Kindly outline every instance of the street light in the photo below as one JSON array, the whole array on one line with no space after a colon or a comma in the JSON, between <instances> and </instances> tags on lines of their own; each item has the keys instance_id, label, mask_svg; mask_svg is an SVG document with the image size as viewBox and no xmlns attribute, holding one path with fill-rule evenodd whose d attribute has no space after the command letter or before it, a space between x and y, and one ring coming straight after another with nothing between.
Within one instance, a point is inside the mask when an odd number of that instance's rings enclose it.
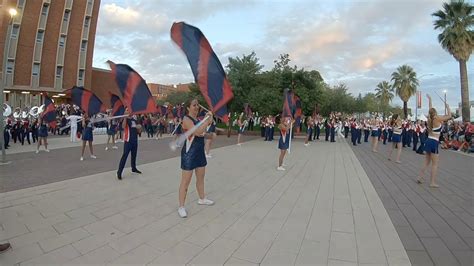
<instances>
[{"instance_id":1,"label":"street light","mask_svg":"<svg viewBox=\"0 0 474 266\"><path fill-rule=\"evenodd\" d=\"M416 98L415 103L415 121L418 120L417 112L418 110L418 101L417 88L415 88L415 94ZM429 74L424 74L419 77L418 79L422 79L420 78L427 76L432 76L435 74L431 73L427 73Z\"/></svg>"},{"instance_id":2,"label":"street light","mask_svg":"<svg viewBox=\"0 0 474 266\"><path fill-rule=\"evenodd\" d=\"M446 97L447 90L443 90L444 94L444 99L445 113L443 114L447 115L447 111L446 102L447 102Z\"/></svg>"},{"instance_id":3,"label":"street light","mask_svg":"<svg viewBox=\"0 0 474 266\"><path fill-rule=\"evenodd\" d=\"M10 8L8 11L10 15L10 19L8 25L7 31L5 37L4 47L3 48L4 52L2 66L2 72L0 84L0 105L3 109L4 97L4 90L6 83L6 69L8 53L8 49L11 43L9 43L12 27L12 23L13 19L18 13L15 8ZM10 163L6 161L4 137L0 137L0 142L2 153L1 162L0 160L0 165ZM4 119L2 114L0 121L0 134L4 134Z\"/></svg>"}]
</instances>

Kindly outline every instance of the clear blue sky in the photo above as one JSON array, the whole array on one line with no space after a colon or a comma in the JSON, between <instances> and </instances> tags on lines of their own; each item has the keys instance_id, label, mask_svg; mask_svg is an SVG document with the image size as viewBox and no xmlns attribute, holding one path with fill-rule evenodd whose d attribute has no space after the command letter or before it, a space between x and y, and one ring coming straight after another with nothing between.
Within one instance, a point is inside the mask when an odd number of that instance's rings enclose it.
<instances>
[{"instance_id":1,"label":"clear blue sky","mask_svg":"<svg viewBox=\"0 0 474 266\"><path fill-rule=\"evenodd\" d=\"M400 0L328 1L313 0L307 1L246 1L214 0L210 1L102 0L100 9L93 63L94 67L107 68L105 61L110 60L131 65L149 82L167 84L186 83L194 80L184 55L171 42L168 31L174 21L184 21L200 28L207 37L224 66L228 63L228 58L255 52L266 70L273 67L273 62L281 53L289 53L292 65L320 71L325 81L331 85L344 82L353 94L373 92L379 82L390 79L391 74L399 65L408 64L414 68L420 79L420 90L432 94L435 106L443 111L442 104L435 92L442 96L446 89L448 102L454 109L460 100L459 66L456 60L440 47L437 41L438 32L433 29L433 18L431 14L441 8L443 0ZM468 64L470 99L474 101L474 94L471 88L474 81L474 58ZM392 105L403 105L397 96ZM423 97L423 112L427 109L426 97ZM414 96L408 106L414 108Z\"/></svg>"}]
</instances>

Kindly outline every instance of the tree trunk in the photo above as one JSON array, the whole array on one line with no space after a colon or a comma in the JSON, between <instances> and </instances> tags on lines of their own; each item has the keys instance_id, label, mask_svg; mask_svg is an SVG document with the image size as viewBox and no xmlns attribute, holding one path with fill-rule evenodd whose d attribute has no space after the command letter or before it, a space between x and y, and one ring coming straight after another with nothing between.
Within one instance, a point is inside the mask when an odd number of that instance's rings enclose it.
<instances>
[{"instance_id":1,"label":"tree trunk","mask_svg":"<svg viewBox=\"0 0 474 266\"><path fill-rule=\"evenodd\" d=\"M403 105L404 118L407 119L408 110L407 109L407 101L406 103L404 100Z\"/></svg>"},{"instance_id":2,"label":"tree trunk","mask_svg":"<svg viewBox=\"0 0 474 266\"><path fill-rule=\"evenodd\" d=\"M461 91L461 96L462 114L462 118L463 122L469 122L470 120L470 111L469 92L468 83L467 70L466 61L464 60L460 60L459 63L460 69Z\"/></svg>"}]
</instances>

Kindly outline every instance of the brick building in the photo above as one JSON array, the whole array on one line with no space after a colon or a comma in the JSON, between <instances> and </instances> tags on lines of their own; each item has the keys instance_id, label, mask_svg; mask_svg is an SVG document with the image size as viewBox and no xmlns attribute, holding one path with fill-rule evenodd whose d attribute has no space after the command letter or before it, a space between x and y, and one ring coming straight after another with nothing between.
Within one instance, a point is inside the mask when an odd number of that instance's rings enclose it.
<instances>
[{"instance_id":1,"label":"brick building","mask_svg":"<svg viewBox=\"0 0 474 266\"><path fill-rule=\"evenodd\" d=\"M166 97L170 94L174 92L187 92L190 90L189 88L191 84L190 83L184 84L170 85L166 85L154 83L149 83L147 84L155 100L159 100L166 99Z\"/></svg>"},{"instance_id":2,"label":"brick building","mask_svg":"<svg viewBox=\"0 0 474 266\"><path fill-rule=\"evenodd\" d=\"M96 29L100 0L3 0L1 8L0 27L0 51L7 47L8 53L6 72L7 72L4 100L13 107L35 106L42 102L40 92L46 92L56 98L58 103L65 101L63 91L76 85L91 89L92 83L92 62ZM18 13L11 22L10 32L7 32L9 22L8 9L12 7L16 8ZM0 62L3 62L3 53L0 53Z\"/></svg>"}]
</instances>

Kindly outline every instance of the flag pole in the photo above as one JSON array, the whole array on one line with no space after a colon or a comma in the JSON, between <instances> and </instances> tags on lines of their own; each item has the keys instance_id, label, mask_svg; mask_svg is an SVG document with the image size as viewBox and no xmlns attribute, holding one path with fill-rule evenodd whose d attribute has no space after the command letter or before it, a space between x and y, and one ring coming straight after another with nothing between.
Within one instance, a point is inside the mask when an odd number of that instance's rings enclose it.
<instances>
[{"instance_id":1,"label":"flag pole","mask_svg":"<svg viewBox=\"0 0 474 266\"><path fill-rule=\"evenodd\" d=\"M189 136L191 136L206 120L210 118L210 116L207 116L197 124L183 134L175 141L170 142L170 149L174 151L179 147L181 147Z\"/></svg>"},{"instance_id":2,"label":"flag pole","mask_svg":"<svg viewBox=\"0 0 474 266\"><path fill-rule=\"evenodd\" d=\"M290 135L289 142L288 154L291 154L291 150L292 136L292 132L293 122L291 122L290 127L290 133L289 131Z\"/></svg>"}]
</instances>

